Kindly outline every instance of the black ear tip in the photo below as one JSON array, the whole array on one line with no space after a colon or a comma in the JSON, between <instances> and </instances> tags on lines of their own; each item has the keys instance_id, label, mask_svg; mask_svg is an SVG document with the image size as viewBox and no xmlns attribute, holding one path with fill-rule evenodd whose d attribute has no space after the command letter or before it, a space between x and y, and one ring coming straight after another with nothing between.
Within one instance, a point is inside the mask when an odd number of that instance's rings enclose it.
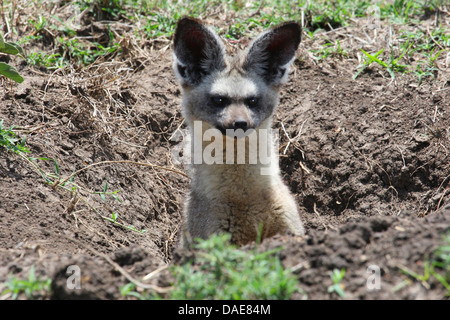
<instances>
[{"instance_id":1,"label":"black ear tip","mask_svg":"<svg viewBox=\"0 0 450 320\"><path fill-rule=\"evenodd\" d=\"M185 17L180 18L177 23L177 27L196 26L202 25L202 23L200 21L200 20L187 16L183 16Z\"/></svg>"},{"instance_id":2,"label":"black ear tip","mask_svg":"<svg viewBox=\"0 0 450 320\"><path fill-rule=\"evenodd\" d=\"M177 44L181 38L183 38L187 36L192 33L192 31L196 30L200 30L203 26L201 22L200 21L196 19L191 17L186 16L181 18L180 18L177 24L175 32L174 37L175 44Z\"/></svg>"},{"instance_id":3,"label":"black ear tip","mask_svg":"<svg viewBox=\"0 0 450 320\"><path fill-rule=\"evenodd\" d=\"M284 23L274 29L282 31L281 30L293 33L294 34L301 34L302 29L299 23L298 23L294 21L291 21Z\"/></svg>"},{"instance_id":4,"label":"black ear tip","mask_svg":"<svg viewBox=\"0 0 450 320\"><path fill-rule=\"evenodd\" d=\"M300 24L294 21L290 21L283 24L275 28L275 30L283 33L288 37L292 39L295 39L296 45L297 47L301 41L301 39L302 29Z\"/></svg>"}]
</instances>

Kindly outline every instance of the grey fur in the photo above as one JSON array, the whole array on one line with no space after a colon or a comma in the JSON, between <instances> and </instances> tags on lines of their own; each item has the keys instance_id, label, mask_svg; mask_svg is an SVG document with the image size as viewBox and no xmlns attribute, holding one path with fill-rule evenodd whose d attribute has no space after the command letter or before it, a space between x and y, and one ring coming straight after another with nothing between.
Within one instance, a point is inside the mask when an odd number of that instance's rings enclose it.
<instances>
[{"instance_id":1,"label":"grey fur","mask_svg":"<svg viewBox=\"0 0 450 320\"><path fill-rule=\"evenodd\" d=\"M240 125L245 124L245 128L260 133L271 128L273 115L278 104L279 86L286 81L290 65L295 57L295 52L300 42L301 27L295 23L288 23L263 33L250 45L248 49L233 57L226 55L223 43L213 31L196 20L189 18L182 18L178 24L174 41L174 71L182 89L183 99L183 115L194 139L200 139L205 131L211 128L220 129L224 134L227 129L237 129ZM258 145L258 153L260 148L267 148L270 155L270 162L259 161L255 164L240 164L235 161L231 164L194 164L190 165L191 189L185 204L183 237L185 241L195 237L206 238L216 232L230 232L234 243L243 244L256 240L259 226L263 225L262 238L289 231L295 235L304 235L304 228L299 216L296 203L288 188L283 182L279 171L277 151L270 135L265 145ZM193 132L194 121L201 121L202 132ZM223 136L223 140L236 144L239 139ZM249 142L245 139L246 161L249 157ZM201 150L205 150L210 141L201 141ZM262 169L271 174L261 175ZM224 142L224 154L226 149Z\"/></svg>"}]
</instances>

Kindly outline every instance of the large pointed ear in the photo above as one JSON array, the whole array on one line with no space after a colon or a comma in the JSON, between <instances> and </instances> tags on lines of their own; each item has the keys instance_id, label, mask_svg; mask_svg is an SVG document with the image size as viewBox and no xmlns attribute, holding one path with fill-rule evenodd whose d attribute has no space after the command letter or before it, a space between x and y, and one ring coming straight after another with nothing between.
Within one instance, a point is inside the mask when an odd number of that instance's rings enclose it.
<instances>
[{"instance_id":1,"label":"large pointed ear","mask_svg":"<svg viewBox=\"0 0 450 320\"><path fill-rule=\"evenodd\" d=\"M174 63L173 65L175 73L179 81L183 85L194 86L199 84L205 77L214 72L225 68L224 55L224 45L218 36L212 30L205 26L195 19L186 17L179 20L175 33L174 40Z\"/></svg>"},{"instance_id":2,"label":"large pointed ear","mask_svg":"<svg viewBox=\"0 0 450 320\"><path fill-rule=\"evenodd\" d=\"M295 22L288 22L273 29L263 33L250 45L244 64L244 71L253 72L262 77L265 82L269 85L279 85L286 82L290 65L295 57L295 53L301 41L301 28L299 24Z\"/></svg>"}]
</instances>

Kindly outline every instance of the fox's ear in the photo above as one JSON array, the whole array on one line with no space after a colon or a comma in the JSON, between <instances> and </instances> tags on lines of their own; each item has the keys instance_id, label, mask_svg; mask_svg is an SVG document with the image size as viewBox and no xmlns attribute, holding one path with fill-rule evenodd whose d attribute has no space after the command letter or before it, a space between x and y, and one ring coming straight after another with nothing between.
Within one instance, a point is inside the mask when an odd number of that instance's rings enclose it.
<instances>
[{"instance_id":1,"label":"fox's ear","mask_svg":"<svg viewBox=\"0 0 450 320\"><path fill-rule=\"evenodd\" d=\"M295 53L301 41L301 28L299 24L295 22L289 22L261 34L258 38L254 40L250 46L243 66L246 71L253 72L262 77L268 85L278 85L286 82L290 65L295 57Z\"/></svg>"},{"instance_id":2,"label":"fox's ear","mask_svg":"<svg viewBox=\"0 0 450 320\"><path fill-rule=\"evenodd\" d=\"M173 65L176 76L182 85L194 86L199 84L203 79L214 71L225 69L224 54L224 46L219 37L211 30L195 19L186 17L179 20L175 33L174 40L174 63Z\"/></svg>"}]
</instances>

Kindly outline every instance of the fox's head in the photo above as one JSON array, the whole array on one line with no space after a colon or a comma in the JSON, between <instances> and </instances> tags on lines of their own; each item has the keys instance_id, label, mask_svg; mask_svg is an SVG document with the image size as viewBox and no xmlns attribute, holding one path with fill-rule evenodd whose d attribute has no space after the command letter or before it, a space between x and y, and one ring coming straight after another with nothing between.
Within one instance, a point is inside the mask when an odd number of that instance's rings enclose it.
<instances>
[{"instance_id":1,"label":"fox's head","mask_svg":"<svg viewBox=\"0 0 450 320\"><path fill-rule=\"evenodd\" d=\"M249 129L257 129L268 119L272 116L278 103L278 94L280 85L286 82L290 67L301 39L301 28L296 22L289 22L261 34L252 42L246 50L232 57L226 55L223 42L215 32L198 21L191 18L183 18L178 22L174 39L174 72L183 89L183 113L188 121L201 120L225 133L226 129L241 129L245 131Z\"/></svg>"}]
</instances>

